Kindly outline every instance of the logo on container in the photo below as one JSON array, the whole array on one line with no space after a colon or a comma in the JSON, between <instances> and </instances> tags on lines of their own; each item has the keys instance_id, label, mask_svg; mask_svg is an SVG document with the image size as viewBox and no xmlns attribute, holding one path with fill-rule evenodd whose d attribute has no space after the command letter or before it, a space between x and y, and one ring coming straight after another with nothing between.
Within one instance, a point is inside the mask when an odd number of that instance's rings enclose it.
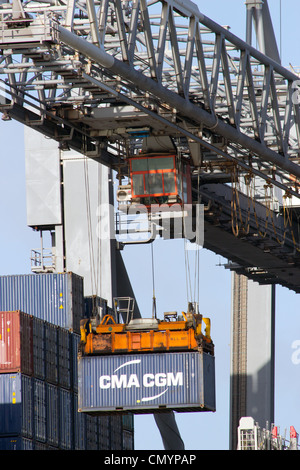
<instances>
[{"instance_id":1,"label":"logo on container","mask_svg":"<svg viewBox=\"0 0 300 470\"><path fill-rule=\"evenodd\" d=\"M151 389L152 387L161 388L165 388L156 394L149 397L142 397L137 403L150 401L158 398L165 394L168 391L169 387L174 387L183 386L183 372L167 372L145 373L141 376L135 373L118 375L116 372L123 368L133 364L140 365L141 363L141 359L136 360L128 361L117 368L112 375L102 375L99 379L99 386L101 390L114 389L129 389L133 387Z\"/></svg>"}]
</instances>

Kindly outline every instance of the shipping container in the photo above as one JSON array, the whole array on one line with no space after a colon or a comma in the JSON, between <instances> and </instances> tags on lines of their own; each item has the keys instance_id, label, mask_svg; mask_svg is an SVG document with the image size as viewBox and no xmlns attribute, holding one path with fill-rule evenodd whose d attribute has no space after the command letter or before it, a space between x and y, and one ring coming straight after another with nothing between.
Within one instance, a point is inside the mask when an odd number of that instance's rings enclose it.
<instances>
[{"instance_id":1,"label":"shipping container","mask_svg":"<svg viewBox=\"0 0 300 470\"><path fill-rule=\"evenodd\" d=\"M47 425L46 427L47 419L47 407L46 386L46 382L42 381L38 379L33 379L34 385L33 390L34 388L34 436L35 440L45 443L47 438Z\"/></svg>"},{"instance_id":2,"label":"shipping container","mask_svg":"<svg viewBox=\"0 0 300 470\"><path fill-rule=\"evenodd\" d=\"M13 437L0 437L0 451L3 450L9 450L7 451L16 450L34 450L34 442L32 439L28 439L23 437L15 437L11 436Z\"/></svg>"},{"instance_id":3,"label":"shipping container","mask_svg":"<svg viewBox=\"0 0 300 470\"><path fill-rule=\"evenodd\" d=\"M122 424L123 430L127 430L128 431L133 432L134 428L134 416L132 413L128 413L122 416Z\"/></svg>"},{"instance_id":4,"label":"shipping container","mask_svg":"<svg viewBox=\"0 0 300 470\"><path fill-rule=\"evenodd\" d=\"M55 385L47 384L46 387L47 398L46 414L47 412L46 419L47 439L47 443L52 446L57 447L59 446L59 389Z\"/></svg>"},{"instance_id":5,"label":"shipping container","mask_svg":"<svg viewBox=\"0 0 300 470\"><path fill-rule=\"evenodd\" d=\"M71 335L71 339L72 359L72 388L77 394L78 390L78 349L80 342L80 335L76 334L77 333L72 333Z\"/></svg>"},{"instance_id":6,"label":"shipping container","mask_svg":"<svg viewBox=\"0 0 300 470\"><path fill-rule=\"evenodd\" d=\"M97 417L88 415L86 417L86 450L99 450L98 431L98 424Z\"/></svg>"},{"instance_id":7,"label":"shipping container","mask_svg":"<svg viewBox=\"0 0 300 470\"><path fill-rule=\"evenodd\" d=\"M32 317L33 319L33 373L34 377L45 381L46 374L45 359L46 355L45 348L46 350L45 335L45 321L40 319L36 317Z\"/></svg>"},{"instance_id":8,"label":"shipping container","mask_svg":"<svg viewBox=\"0 0 300 470\"><path fill-rule=\"evenodd\" d=\"M45 359L46 381L56 385L58 384L58 328L56 325L46 322L45 323Z\"/></svg>"},{"instance_id":9,"label":"shipping container","mask_svg":"<svg viewBox=\"0 0 300 470\"><path fill-rule=\"evenodd\" d=\"M71 389L72 376L71 372L72 366L72 352L71 333L67 330L62 328L58 328L58 385L62 387L62 388Z\"/></svg>"},{"instance_id":10,"label":"shipping container","mask_svg":"<svg viewBox=\"0 0 300 470\"><path fill-rule=\"evenodd\" d=\"M80 320L84 314L83 278L73 273L49 273L47 274L32 274L18 275L0 276L0 311L10 311L19 310L56 325L80 333Z\"/></svg>"},{"instance_id":11,"label":"shipping container","mask_svg":"<svg viewBox=\"0 0 300 470\"><path fill-rule=\"evenodd\" d=\"M110 418L110 426L111 430L110 443L110 450L118 450L122 449L122 416L120 415L112 415Z\"/></svg>"},{"instance_id":12,"label":"shipping container","mask_svg":"<svg viewBox=\"0 0 300 470\"><path fill-rule=\"evenodd\" d=\"M33 437L33 389L32 378L19 373L15 374L0 374L0 436L17 436L31 438Z\"/></svg>"},{"instance_id":13,"label":"shipping container","mask_svg":"<svg viewBox=\"0 0 300 470\"><path fill-rule=\"evenodd\" d=\"M136 354L101 356L84 356L78 358L78 383L79 389L78 394L79 410L83 412L96 413L105 413L114 411L125 412L144 413L157 412L171 409L177 411L215 411L215 373L214 356L201 352L184 352L176 353L168 353Z\"/></svg>"},{"instance_id":14,"label":"shipping container","mask_svg":"<svg viewBox=\"0 0 300 470\"><path fill-rule=\"evenodd\" d=\"M96 317L98 314L102 319L107 313L107 300L104 299L98 296L87 296L89 297L84 297L84 316L85 318Z\"/></svg>"},{"instance_id":15,"label":"shipping container","mask_svg":"<svg viewBox=\"0 0 300 470\"><path fill-rule=\"evenodd\" d=\"M108 416L100 416L96 419L98 419L99 440L99 450L110 450L111 430L110 417Z\"/></svg>"},{"instance_id":16,"label":"shipping container","mask_svg":"<svg viewBox=\"0 0 300 470\"><path fill-rule=\"evenodd\" d=\"M38 450L38 451L42 450L47 451L49 450L49 446L45 443L39 442L40 441L35 441L34 446L34 450Z\"/></svg>"},{"instance_id":17,"label":"shipping container","mask_svg":"<svg viewBox=\"0 0 300 470\"><path fill-rule=\"evenodd\" d=\"M59 408L60 430L60 434L59 445L60 449L67 450L71 450L73 445L73 399L72 394L70 391L60 388L59 389Z\"/></svg>"},{"instance_id":18,"label":"shipping container","mask_svg":"<svg viewBox=\"0 0 300 470\"><path fill-rule=\"evenodd\" d=\"M33 372L33 340L32 331L33 325L31 316L20 311L7 311L5 312L0 312L0 373L16 373L20 372L26 375L31 376Z\"/></svg>"},{"instance_id":19,"label":"shipping container","mask_svg":"<svg viewBox=\"0 0 300 470\"><path fill-rule=\"evenodd\" d=\"M86 448L86 415L83 413L78 412L78 396L75 392L73 395L73 401L74 405L73 409L74 417L74 450L85 450Z\"/></svg>"},{"instance_id":20,"label":"shipping container","mask_svg":"<svg viewBox=\"0 0 300 470\"><path fill-rule=\"evenodd\" d=\"M134 436L133 432L127 431L128 430L123 430L122 439L123 439L122 444L122 450L134 450Z\"/></svg>"}]
</instances>

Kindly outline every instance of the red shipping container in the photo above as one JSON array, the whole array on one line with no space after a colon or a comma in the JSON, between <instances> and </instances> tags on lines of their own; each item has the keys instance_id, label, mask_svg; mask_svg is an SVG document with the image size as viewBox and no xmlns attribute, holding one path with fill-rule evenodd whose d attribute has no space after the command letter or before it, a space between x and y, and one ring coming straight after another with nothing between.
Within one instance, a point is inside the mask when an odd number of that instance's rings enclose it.
<instances>
[{"instance_id":1,"label":"red shipping container","mask_svg":"<svg viewBox=\"0 0 300 470\"><path fill-rule=\"evenodd\" d=\"M9 312L0 312L0 373L10 373L19 372L29 376L31 376L33 372L33 323L32 316L29 315L20 311L13 311Z\"/></svg>"}]
</instances>

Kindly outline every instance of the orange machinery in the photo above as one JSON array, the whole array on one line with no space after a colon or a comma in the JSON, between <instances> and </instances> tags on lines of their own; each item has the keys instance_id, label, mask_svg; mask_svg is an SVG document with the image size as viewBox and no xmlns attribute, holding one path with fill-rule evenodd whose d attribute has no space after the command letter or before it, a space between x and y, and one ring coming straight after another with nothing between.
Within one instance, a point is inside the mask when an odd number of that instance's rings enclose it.
<instances>
[{"instance_id":1,"label":"orange machinery","mask_svg":"<svg viewBox=\"0 0 300 470\"><path fill-rule=\"evenodd\" d=\"M98 325L92 327L92 323L88 318L81 321L81 343L80 350L82 355L93 355L152 352L193 351L203 351L214 355L214 346L210 336L210 320L197 313L188 311L187 313L182 312L182 318L178 318L176 312L172 312L164 314L164 320L137 318L131 318L129 322L117 322L112 314L105 315ZM202 321L205 325L205 331L202 333Z\"/></svg>"},{"instance_id":2,"label":"orange machinery","mask_svg":"<svg viewBox=\"0 0 300 470\"><path fill-rule=\"evenodd\" d=\"M117 199L120 203L129 202L132 204L141 204L145 206L149 209L152 204L164 204L169 206L175 204L183 205L192 203L190 166L187 160L174 154L138 154L140 155L128 158L129 172L129 184L124 186L119 186L117 193Z\"/></svg>"}]
</instances>

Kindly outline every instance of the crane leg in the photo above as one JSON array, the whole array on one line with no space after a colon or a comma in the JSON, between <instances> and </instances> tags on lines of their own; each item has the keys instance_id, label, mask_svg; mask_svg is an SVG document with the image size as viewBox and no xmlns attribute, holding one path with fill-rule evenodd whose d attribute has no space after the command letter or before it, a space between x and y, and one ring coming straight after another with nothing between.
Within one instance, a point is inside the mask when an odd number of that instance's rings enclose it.
<instances>
[{"instance_id":1,"label":"crane leg","mask_svg":"<svg viewBox=\"0 0 300 470\"><path fill-rule=\"evenodd\" d=\"M161 435L165 451L166 450L184 450L184 443L180 435L175 418L173 410L169 412L159 413L154 413L154 418Z\"/></svg>"}]
</instances>

